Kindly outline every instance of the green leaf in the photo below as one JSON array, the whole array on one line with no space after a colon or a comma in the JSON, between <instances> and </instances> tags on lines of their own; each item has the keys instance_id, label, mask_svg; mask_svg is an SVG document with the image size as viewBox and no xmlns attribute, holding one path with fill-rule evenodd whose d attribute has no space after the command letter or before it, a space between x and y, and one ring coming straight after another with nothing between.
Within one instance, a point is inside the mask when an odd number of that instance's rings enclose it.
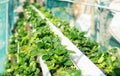
<instances>
[{"instance_id":1,"label":"green leaf","mask_svg":"<svg viewBox=\"0 0 120 76\"><path fill-rule=\"evenodd\" d=\"M69 60L65 62L64 65L67 66L72 66L73 64L71 60Z\"/></svg>"},{"instance_id":2,"label":"green leaf","mask_svg":"<svg viewBox=\"0 0 120 76\"><path fill-rule=\"evenodd\" d=\"M102 54L102 56L98 59L98 63L102 63L104 60L104 54Z\"/></svg>"}]
</instances>

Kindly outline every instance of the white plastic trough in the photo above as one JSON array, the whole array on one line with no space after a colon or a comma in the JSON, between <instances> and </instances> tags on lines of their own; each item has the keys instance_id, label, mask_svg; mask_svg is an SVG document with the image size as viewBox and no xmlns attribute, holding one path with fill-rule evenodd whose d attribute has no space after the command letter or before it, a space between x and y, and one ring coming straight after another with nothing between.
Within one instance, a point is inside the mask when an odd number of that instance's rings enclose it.
<instances>
[{"instance_id":1,"label":"white plastic trough","mask_svg":"<svg viewBox=\"0 0 120 76\"><path fill-rule=\"evenodd\" d=\"M47 66L42 59L42 56L39 56L40 65L41 67L43 76L51 76L51 75L50 71L49 71Z\"/></svg>"},{"instance_id":2,"label":"white plastic trough","mask_svg":"<svg viewBox=\"0 0 120 76\"><path fill-rule=\"evenodd\" d=\"M45 17L37 8L32 5L30 6L42 17L40 18L46 19L48 24L49 24L51 29L54 33L60 37L62 45L66 46L67 49L70 50L74 51L75 53L70 55L70 59L71 58L73 62L76 67L77 68L81 70L82 74L82 76L106 76L92 61L78 49L68 38L63 35L57 27L54 26L56 25L54 25L46 18ZM44 68L42 70L45 71L43 75L46 76L48 72L48 71L45 70L44 67L45 66L41 66Z\"/></svg>"}]
</instances>

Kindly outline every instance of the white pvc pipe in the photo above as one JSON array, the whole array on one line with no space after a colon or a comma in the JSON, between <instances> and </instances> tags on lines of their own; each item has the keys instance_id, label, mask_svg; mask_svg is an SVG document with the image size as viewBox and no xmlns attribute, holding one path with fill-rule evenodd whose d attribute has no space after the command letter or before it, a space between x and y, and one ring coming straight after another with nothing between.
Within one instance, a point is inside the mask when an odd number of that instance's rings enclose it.
<instances>
[{"instance_id":1,"label":"white pvc pipe","mask_svg":"<svg viewBox=\"0 0 120 76\"><path fill-rule=\"evenodd\" d=\"M46 18L38 9L31 5L32 8L44 19L46 19L48 24L49 24L52 31L53 33L54 31L54 34L58 35L60 37L62 45L66 46L67 49L70 50L74 51L75 53L70 55L70 57L72 60L72 61L76 67L82 71L82 76L106 76L94 63L90 60L89 59L89 58L82 53L69 39L62 34L62 32L60 32L60 30L54 25L53 25L51 21L48 21L50 20ZM44 76L46 76L46 74L48 74L48 70L47 73L45 70L42 70L46 72L45 73Z\"/></svg>"}]
</instances>

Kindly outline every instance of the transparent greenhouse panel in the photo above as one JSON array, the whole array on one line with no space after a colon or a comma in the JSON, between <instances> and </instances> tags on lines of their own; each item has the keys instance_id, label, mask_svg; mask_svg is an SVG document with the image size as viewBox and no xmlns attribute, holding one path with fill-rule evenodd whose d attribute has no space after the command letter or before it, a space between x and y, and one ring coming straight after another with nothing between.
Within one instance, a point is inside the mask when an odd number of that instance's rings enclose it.
<instances>
[{"instance_id":1,"label":"transparent greenhouse panel","mask_svg":"<svg viewBox=\"0 0 120 76\"><path fill-rule=\"evenodd\" d=\"M4 69L4 62L6 57L6 53L7 49L6 50L7 46L7 44L8 40L7 42L8 30L8 1L4 1L3 3L3 0L0 0L0 75L1 75Z\"/></svg>"},{"instance_id":2,"label":"transparent greenhouse panel","mask_svg":"<svg viewBox=\"0 0 120 76\"><path fill-rule=\"evenodd\" d=\"M13 29L14 25L13 27L14 23L14 0L10 0L9 2L8 11L9 11L8 16L8 25L9 23L8 30L8 37L10 38L11 33L11 29Z\"/></svg>"},{"instance_id":3,"label":"transparent greenhouse panel","mask_svg":"<svg viewBox=\"0 0 120 76\"><path fill-rule=\"evenodd\" d=\"M120 29L119 25L116 24L120 21L120 20L116 18L118 17L120 16L115 17L117 16L116 15L113 10L109 10L100 8L99 9L95 9L95 13L96 19L95 17L96 22L95 20L95 26L98 27L98 30L94 32L98 32L97 40L106 48L109 49L112 47L115 47L120 48L120 45L119 40L116 39L119 37L120 37L119 35L118 37L119 32L118 34L119 31L117 30L119 27ZM104 1L100 3L99 4L103 3L105 6L109 6L113 3L108 0L106 2ZM116 4L119 4L118 6L120 6L120 2L120 1ZM110 7L114 7L117 5L113 5ZM114 11L117 13L118 13L120 12ZM114 9L118 8L116 7L117 8L112 8ZM113 26L111 29L112 24ZM114 31L114 36L113 34ZM115 28L117 27L117 29ZM112 35L111 33L112 31ZM117 36L115 36L116 34ZM116 19L116 22L115 20Z\"/></svg>"},{"instance_id":4,"label":"transparent greenhouse panel","mask_svg":"<svg viewBox=\"0 0 120 76\"><path fill-rule=\"evenodd\" d=\"M62 19L64 19L68 21L69 22L71 22L73 19L73 13L72 8L72 4L68 2L64 2L57 0L46 0L45 4L47 8L51 10L54 15Z\"/></svg>"},{"instance_id":5,"label":"transparent greenhouse panel","mask_svg":"<svg viewBox=\"0 0 120 76\"><path fill-rule=\"evenodd\" d=\"M113 20L113 19L115 15L114 14L111 9L102 8L101 7L91 6L90 5L94 4L98 4L98 5L107 7L109 8L109 7L113 0L112 1L108 0L84 0L83 3L79 4L79 2L83 2L79 0L75 0L73 1L78 1L78 5L77 3L71 3L68 1L64 1L66 0L61 1L55 0L56 1L50 0L46 0L46 4L45 2L47 8L51 10L54 15L62 19L64 19L68 21L70 23L76 25L77 28L81 31L86 31L88 37L93 39L100 43L103 47L100 49L103 50L110 49L112 47L116 47L120 48L120 44L118 40L119 38L117 33L119 32L113 34L112 36L114 30L109 30L109 26L111 26L110 24L116 21ZM120 1L119 0L119 5L118 4L116 5L120 6ZM84 3L85 1L88 5L85 5ZM114 36L116 34L117 36L117 40L116 37ZM116 6L114 6L116 10L117 9ZM114 26L113 28L115 28ZM120 8L119 6L119 8L118 9ZM116 29L115 30L116 32ZM112 34L111 33L112 31Z\"/></svg>"}]
</instances>

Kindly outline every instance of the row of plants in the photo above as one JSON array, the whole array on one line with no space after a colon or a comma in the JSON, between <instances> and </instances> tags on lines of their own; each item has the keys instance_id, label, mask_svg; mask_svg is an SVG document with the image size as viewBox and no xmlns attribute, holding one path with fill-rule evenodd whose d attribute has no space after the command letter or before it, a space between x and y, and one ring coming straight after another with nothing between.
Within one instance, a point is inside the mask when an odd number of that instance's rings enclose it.
<instances>
[{"instance_id":1,"label":"row of plants","mask_svg":"<svg viewBox=\"0 0 120 76\"><path fill-rule=\"evenodd\" d=\"M118 59L116 55L117 55L117 49L115 48L113 48L109 50L101 50L102 45L98 43L94 40L90 39L85 36L87 34L84 32L82 32L75 27L76 26L72 27L71 27L69 23L67 21L63 20L60 19L60 18L53 16L51 12L44 7L39 7L41 6L35 3L33 5L42 12L44 16L50 20L54 25L60 29L62 33L72 41L83 53L89 57L89 59L95 63L107 76L119 76L120 74L120 59Z\"/></svg>"},{"instance_id":2,"label":"row of plants","mask_svg":"<svg viewBox=\"0 0 120 76\"><path fill-rule=\"evenodd\" d=\"M35 11L30 8L28 4L25 4L24 7L25 8L24 13L20 13L20 18L17 22L14 29L13 34L10 39L10 43L8 52L7 53L6 65L5 70L3 74L3 76L39 76L43 75L40 73L42 72L40 67L39 66L40 63L37 61L39 60L38 56L42 56L42 58L45 62L47 64L48 68L50 71L52 76L80 76L81 74L80 70L77 70L73 64L69 56L70 53L74 53L71 51L66 49L66 47L61 45L61 43L59 37L53 33L50 29L48 24L47 24L45 19L41 19Z\"/></svg>"},{"instance_id":3,"label":"row of plants","mask_svg":"<svg viewBox=\"0 0 120 76\"><path fill-rule=\"evenodd\" d=\"M4 76L25 76L23 75L27 76L29 75L32 76L37 76L41 71L40 69L38 60L36 56L32 55L31 56L32 51L31 44L29 42L30 36L29 38L28 31L26 28L25 21L24 17L22 17L17 21L16 25L16 29L15 27L14 32L11 37L9 41L10 43L8 47L7 56L6 63L5 61L6 66L5 64L5 69L3 75Z\"/></svg>"},{"instance_id":4,"label":"row of plants","mask_svg":"<svg viewBox=\"0 0 120 76\"><path fill-rule=\"evenodd\" d=\"M31 37L30 36L28 28L27 30L28 25L24 24L28 21L25 18L24 14L22 11L19 15L20 18L19 19L16 23L15 26L14 30L12 30L12 34L10 38L9 43L7 54L7 58L5 63L6 65L5 64L5 69L3 73L3 76L34 76L41 75L41 67L40 69L39 64L38 60L37 55L34 55L32 54L33 50L32 51L33 47L32 49L33 44L32 46L30 42Z\"/></svg>"}]
</instances>

